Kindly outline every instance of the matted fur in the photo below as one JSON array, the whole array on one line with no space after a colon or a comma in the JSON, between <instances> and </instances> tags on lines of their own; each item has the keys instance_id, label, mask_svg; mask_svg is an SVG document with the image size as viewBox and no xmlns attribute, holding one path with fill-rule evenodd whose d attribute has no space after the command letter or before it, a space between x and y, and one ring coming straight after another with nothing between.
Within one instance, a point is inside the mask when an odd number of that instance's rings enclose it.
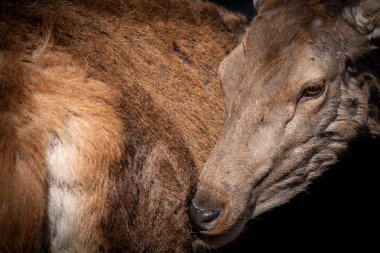
<instances>
[{"instance_id":1,"label":"matted fur","mask_svg":"<svg viewBox=\"0 0 380 253\"><path fill-rule=\"evenodd\" d=\"M235 46L244 27L244 18L220 10L214 5L195 0L74 1L1 1L0 6L0 252L26 252L39 251L66 252L183 252L190 249L191 237L187 222L186 205L197 174L221 131L223 111L220 87L215 74L220 61Z\"/></svg>"}]
</instances>

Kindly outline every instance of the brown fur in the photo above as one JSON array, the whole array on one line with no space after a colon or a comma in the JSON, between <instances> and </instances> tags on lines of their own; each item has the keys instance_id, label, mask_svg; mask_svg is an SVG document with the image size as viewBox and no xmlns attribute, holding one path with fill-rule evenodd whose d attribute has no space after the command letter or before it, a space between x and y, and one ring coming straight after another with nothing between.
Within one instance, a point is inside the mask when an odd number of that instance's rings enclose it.
<instances>
[{"instance_id":1,"label":"brown fur","mask_svg":"<svg viewBox=\"0 0 380 253\"><path fill-rule=\"evenodd\" d=\"M76 1L1 1L0 6L0 246L0 252L22 252L44 250L91 252L103 251L146 252L182 252L190 249L190 229L187 223L186 204L197 174L197 169L202 167L221 130L222 118L221 91L215 75L219 62L234 46L244 26L244 18L221 12L212 4L195 1ZM62 206L51 206L53 197L63 193L73 198L76 209L69 211ZM62 235L62 227L53 221L65 221L69 219L70 233ZM58 198L55 203L66 203Z\"/></svg>"},{"instance_id":2,"label":"brown fur","mask_svg":"<svg viewBox=\"0 0 380 253\"><path fill-rule=\"evenodd\" d=\"M354 1L283 0L254 1L259 5L259 12L248 29L243 42L223 60L219 69L226 96L225 103L226 116L223 135L212 151L201 173L193 205L200 210L220 210L220 216L213 221L212 229L200 231L196 244L217 247L236 238L248 220L270 209L285 203L299 192L304 191L309 184L339 159L340 154L345 151L352 140L365 137L380 138L379 96L380 86L380 51L377 44L380 15L380 2L375 0ZM325 87L317 97L309 98L304 96L305 89L314 83L321 83Z\"/></svg>"}]
</instances>

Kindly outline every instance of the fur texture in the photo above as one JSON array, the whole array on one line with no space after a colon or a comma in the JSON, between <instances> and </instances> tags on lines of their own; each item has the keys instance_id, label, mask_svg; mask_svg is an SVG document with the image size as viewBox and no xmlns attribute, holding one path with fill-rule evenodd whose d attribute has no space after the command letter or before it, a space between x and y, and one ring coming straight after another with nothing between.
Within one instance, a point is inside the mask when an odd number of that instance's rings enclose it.
<instances>
[{"instance_id":1,"label":"fur texture","mask_svg":"<svg viewBox=\"0 0 380 253\"><path fill-rule=\"evenodd\" d=\"M245 18L217 9L214 5L198 1L135 0L127 1L0 1L0 252L25 252L42 251L65 252L183 252L191 249L190 228L187 221L186 204L199 171L221 131L223 111L221 89L215 75L219 62L236 44L244 28Z\"/></svg>"}]
</instances>

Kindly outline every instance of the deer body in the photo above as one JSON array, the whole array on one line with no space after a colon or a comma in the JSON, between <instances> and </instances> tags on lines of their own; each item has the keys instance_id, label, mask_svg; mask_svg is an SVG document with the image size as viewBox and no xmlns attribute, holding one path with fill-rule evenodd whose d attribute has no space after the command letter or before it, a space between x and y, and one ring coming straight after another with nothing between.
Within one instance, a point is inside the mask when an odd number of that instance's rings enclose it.
<instances>
[{"instance_id":1,"label":"deer body","mask_svg":"<svg viewBox=\"0 0 380 253\"><path fill-rule=\"evenodd\" d=\"M216 76L218 64L233 47L244 28L244 18L218 9L215 5L198 1L72 1L0 1L0 252L182 252L191 250L191 229L188 223L187 202L198 173L221 130L223 110L222 103L222 91Z\"/></svg>"}]
</instances>

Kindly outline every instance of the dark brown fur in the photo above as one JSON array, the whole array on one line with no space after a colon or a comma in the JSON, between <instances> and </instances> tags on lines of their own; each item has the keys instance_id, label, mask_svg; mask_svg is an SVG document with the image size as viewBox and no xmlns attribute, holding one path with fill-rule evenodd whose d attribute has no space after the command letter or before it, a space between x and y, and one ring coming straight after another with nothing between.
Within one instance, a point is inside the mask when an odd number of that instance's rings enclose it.
<instances>
[{"instance_id":1,"label":"dark brown fur","mask_svg":"<svg viewBox=\"0 0 380 253\"><path fill-rule=\"evenodd\" d=\"M221 90L215 75L219 62L235 45L244 26L244 19L218 10L214 5L198 1L135 0L127 1L1 1L0 6L0 252L26 252L42 250L47 244L53 251L124 252L182 252L190 249L190 230L187 220L186 205L198 171L203 165L221 130L222 118ZM49 190L54 189L79 199L70 235L63 239L67 244L62 245L59 225L51 224L56 218L49 217ZM49 224L43 225L44 217Z\"/></svg>"}]
</instances>

